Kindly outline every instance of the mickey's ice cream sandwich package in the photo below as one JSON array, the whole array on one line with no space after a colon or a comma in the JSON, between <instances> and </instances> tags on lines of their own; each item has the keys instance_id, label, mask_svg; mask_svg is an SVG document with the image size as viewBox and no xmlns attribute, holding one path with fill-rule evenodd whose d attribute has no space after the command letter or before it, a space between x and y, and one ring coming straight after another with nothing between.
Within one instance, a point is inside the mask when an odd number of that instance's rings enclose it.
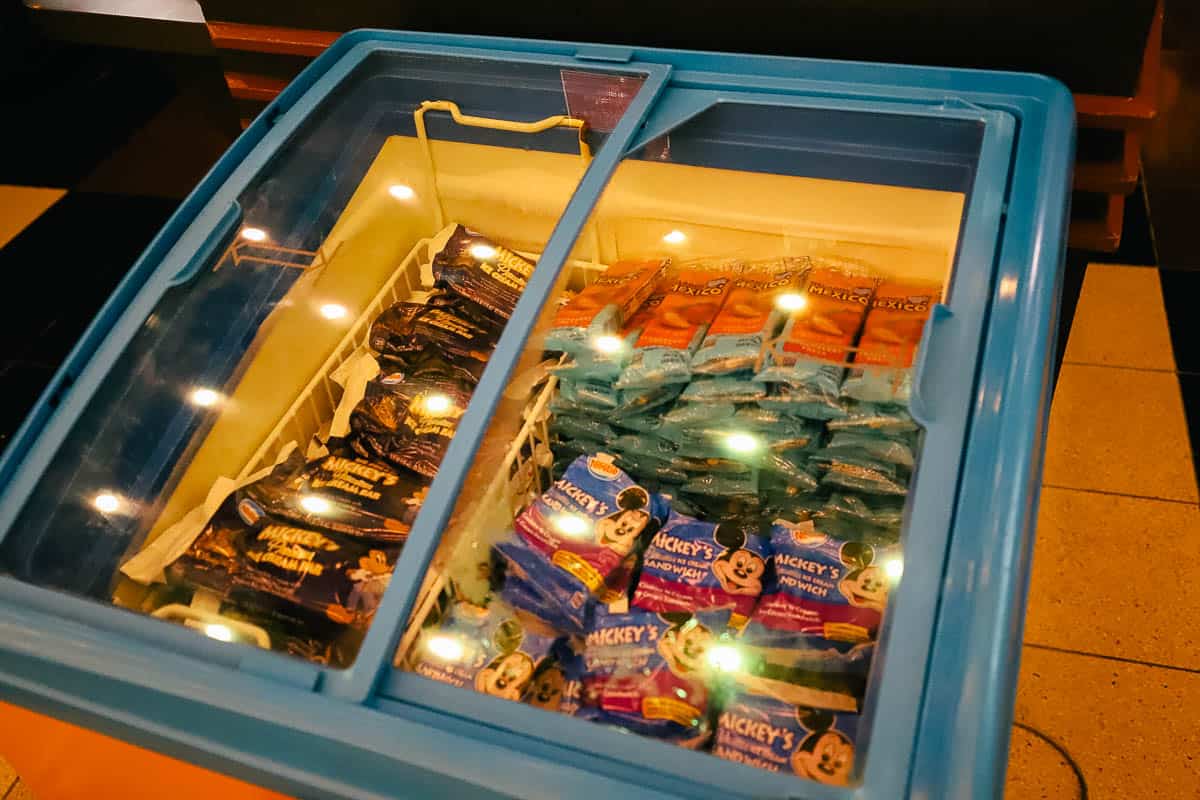
<instances>
[{"instance_id":1,"label":"mickey's ice cream sandwich package","mask_svg":"<svg viewBox=\"0 0 1200 800\"><path fill-rule=\"evenodd\" d=\"M634 608L626 612L615 612L600 606L585 637L584 653L583 702L576 715L689 747L699 747L712 733L708 723L710 669L708 651L725 631L729 612L676 612L656 613Z\"/></svg>"},{"instance_id":2,"label":"mickey's ice cream sandwich package","mask_svg":"<svg viewBox=\"0 0 1200 800\"><path fill-rule=\"evenodd\" d=\"M624 563L662 523L667 515L661 500L624 473L608 455L579 456L553 485L515 519L513 535L494 546L504 569L503 593L508 601L537 615L566 631L581 631L586 621L589 599L604 594L614 574L621 574Z\"/></svg>"},{"instance_id":3,"label":"mickey's ice cream sandwich package","mask_svg":"<svg viewBox=\"0 0 1200 800\"><path fill-rule=\"evenodd\" d=\"M854 772L859 720L857 715L836 713L796 705L773 698L745 693L728 702L718 718L713 754L722 758L774 772L790 773L825 784L843 786L848 784Z\"/></svg>"},{"instance_id":4,"label":"mickey's ice cream sandwich package","mask_svg":"<svg viewBox=\"0 0 1200 800\"><path fill-rule=\"evenodd\" d=\"M748 619L763 589L768 553L766 542L757 535L734 523L715 524L696 519L673 511L664 526L654 534L643 555L641 572L632 602L640 608L654 612L695 611L725 608L732 612L731 625L741 625Z\"/></svg>"}]
</instances>

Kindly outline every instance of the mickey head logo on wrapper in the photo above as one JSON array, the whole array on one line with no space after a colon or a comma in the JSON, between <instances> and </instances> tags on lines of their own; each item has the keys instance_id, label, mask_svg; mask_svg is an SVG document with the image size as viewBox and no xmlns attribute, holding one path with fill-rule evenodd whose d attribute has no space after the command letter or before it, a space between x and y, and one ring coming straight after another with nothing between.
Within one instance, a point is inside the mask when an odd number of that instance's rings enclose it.
<instances>
[{"instance_id":1,"label":"mickey head logo on wrapper","mask_svg":"<svg viewBox=\"0 0 1200 800\"><path fill-rule=\"evenodd\" d=\"M841 547L840 559L850 570L838 584L839 590L852 606L882 610L886 604L888 593L888 581L884 569L874 564L875 550L871 545L854 542L848 542Z\"/></svg>"},{"instance_id":2,"label":"mickey head logo on wrapper","mask_svg":"<svg viewBox=\"0 0 1200 800\"><path fill-rule=\"evenodd\" d=\"M681 677L692 677L705 668L707 653L715 638L710 629L703 625L690 612L666 612L658 614L660 618L671 626L659 639L657 647L658 652L666 662L671 672Z\"/></svg>"},{"instance_id":3,"label":"mickey head logo on wrapper","mask_svg":"<svg viewBox=\"0 0 1200 800\"><path fill-rule=\"evenodd\" d=\"M762 577L765 571L765 563L760 555L744 548L746 541L745 532L731 525L722 524L718 526L714 534L715 541L725 549L712 564L712 570L724 590L730 594L756 596L762 593Z\"/></svg>"},{"instance_id":4,"label":"mickey head logo on wrapper","mask_svg":"<svg viewBox=\"0 0 1200 800\"><path fill-rule=\"evenodd\" d=\"M845 734L832 728L836 717L830 712L797 707L796 715L802 727L810 732L793 752L790 759L793 772L800 776L826 784L845 785L849 779L854 765L854 744Z\"/></svg>"},{"instance_id":5,"label":"mickey head logo on wrapper","mask_svg":"<svg viewBox=\"0 0 1200 800\"><path fill-rule=\"evenodd\" d=\"M641 487L631 486L621 491L616 498L617 512L596 522L595 527L598 543L622 556L631 551L639 535L645 530L651 519L649 493Z\"/></svg>"},{"instance_id":6,"label":"mickey head logo on wrapper","mask_svg":"<svg viewBox=\"0 0 1200 800\"><path fill-rule=\"evenodd\" d=\"M519 623L514 620L508 620L500 625L493 638L493 643L501 653L475 676L475 687L476 691L509 700L519 701L530 683L535 671L533 659L527 654L518 650L524 633Z\"/></svg>"},{"instance_id":7,"label":"mickey head logo on wrapper","mask_svg":"<svg viewBox=\"0 0 1200 800\"><path fill-rule=\"evenodd\" d=\"M526 698L526 702L533 706L547 710L555 711L559 710L565 682L565 677L562 670L558 665L546 660L536 671L531 682Z\"/></svg>"}]
</instances>

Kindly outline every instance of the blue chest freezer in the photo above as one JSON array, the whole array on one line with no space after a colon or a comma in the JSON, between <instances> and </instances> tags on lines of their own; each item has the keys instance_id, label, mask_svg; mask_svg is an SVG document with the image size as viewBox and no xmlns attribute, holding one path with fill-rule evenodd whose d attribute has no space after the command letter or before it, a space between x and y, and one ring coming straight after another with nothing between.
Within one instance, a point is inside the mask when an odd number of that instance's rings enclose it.
<instances>
[{"instance_id":1,"label":"blue chest freezer","mask_svg":"<svg viewBox=\"0 0 1200 800\"><path fill-rule=\"evenodd\" d=\"M265 110L182 205L107 302L10 444L0 464L0 697L301 797L564 796L851 798L998 796L1002 792L1047 415L1074 135L1070 93L1041 76L414 33L362 31L344 35ZM700 352L710 345L749 355L736 369L702 376ZM700 452L679 415L697 417L726 452ZM870 362L870 340L892 355Z\"/></svg>"}]
</instances>

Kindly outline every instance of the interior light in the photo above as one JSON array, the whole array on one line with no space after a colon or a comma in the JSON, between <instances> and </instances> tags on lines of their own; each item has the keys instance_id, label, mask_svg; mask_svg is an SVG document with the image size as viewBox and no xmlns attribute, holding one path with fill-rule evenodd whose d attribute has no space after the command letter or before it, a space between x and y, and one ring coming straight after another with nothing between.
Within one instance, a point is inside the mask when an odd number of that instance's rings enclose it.
<instances>
[{"instance_id":1,"label":"interior light","mask_svg":"<svg viewBox=\"0 0 1200 800\"><path fill-rule=\"evenodd\" d=\"M93 504L96 509L103 513L108 514L116 512L121 506L121 501L117 496L111 493L104 492L97 495L93 500Z\"/></svg>"},{"instance_id":2,"label":"interior light","mask_svg":"<svg viewBox=\"0 0 1200 800\"><path fill-rule=\"evenodd\" d=\"M267 233L262 229L254 227L247 227L241 230L241 237L252 242L260 242L265 241L268 237Z\"/></svg>"},{"instance_id":3,"label":"interior light","mask_svg":"<svg viewBox=\"0 0 1200 800\"><path fill-rule=\"evenodd\" d=\"M306 511L316 514L323 514L328 512L331 508L331 504L327 499L317 496L311 495L307 495L301 498L300 503L301 507Z\"/></svg>"},{"instance_id":4,"label":"interior light","mask_svg":"<svg viewBox=\"0 0 1200 800\"><path fill-rule=\"evenodd\" d=\"M208 388L197 388L190 394L190 399L193 404L202 407L210 407L219 402L220 396L218 392Z\"/></svg>"},{"instance_id":5,"label":"interior light","mask_svg":"<svg viewBox=\"0 0 1200 800\"><path fill-rule=\"evenodd\" d=\"M742 663L741 654L737 648L731 645L714 645L707 650L707 659L711 667L718 670L730 672L740 670Z\"/></svg>"},{"instance_id":6,"label":"interior light","mask_svg":"<svg viewBox=\"0 0 1200 800\"><path fill-rule=\"evenodd\" d=\"M435 656L445 661L458 661L463 658L464 650L462 643L455 638L443 635L436 635L429 638L427 642L427 649Z\"/></svg>"},{"instance_id":7,"label":"interior light","mask_svg":"<svg viewBox=\"0 0 1200 800\"><path fill-rule=\"evenodd\" d=\"M884 566L887 576L893 580L897 580L902 576L903 570L903 560L897 556L886 561Z\"/></svg>"},{"instance_id":8,"label":"interior light","mask_svg":"<svg viewBox=\"0 0 1200 800\"><path fill-rule=\"evenodd\" d=\"M498 252L495 247L484 244L476 244L469 248L470 254L477 259L484 260L494 258Z\"/></svg>"},{"instance_id":9,"label":"interior light","mask_svg":"<svg viewBox=\"0 0 1200 800\"><path fill-rule=\"evenodd\" d=\"M402 184L394 184L389 187L388 192L395 199L404 201L412 199L415 195L415 191L410 186Z\"/></svg>"},{"instance_id":10,"label":"interior light","mask_svg":"<svg viewBox=\"0 0 1200 800\"><path fill-rule=\"evenodd\" d=\"M596 351L603 353L613 353L617 352L622 348L623 342L619 337L612 335L603 335L596 337L593 341L593 346Z\"/></svg>"},{"instance_id":11,"label":"interior light","mask_svg":"<svg viewBox=\"0 0 1200 800\"><path fill-rule=\"evenodd\" d=\"M430 394L424 400L424 406L427 413L431 415L441 415L450 411L453 407L453 402L449 397L443 394Z\"/></svg>"},{"instance_id":12,"label":"interior light","mask_svg":"<svg viewBox=\"0 0 1200 800\"><path fill-rule=\"evenodd\" d=\"M663 241L669 244L682 244L687 238L683 232L676 229L671 231L663 236Z\"/></svg>"},{"instance_id":13,"label":"interior light","mask_svg":"<svg viewBox=\"0 0 1200 800\"><path fill-rule=\"evenodd\" d=\"M233 631L227 626L222 624L209 624L204 626L203 631L208 637L224 642L229 642L233 641L234 637Z\"/></svg>"},{"instance_id":14,"label":"interior light","mask_svg":"<svg viewBox=\"0 0 1200 800\"><path fill-rule=\"evenodd\" d=\"M553 523L554 527L566 536L577 537L585 536L590 528L589 521L580 515L574 514L559 514L554 518Z\"/></svg>"},{"instance_id":15,"label":"interior light","mask_svg":"<svg viewBox=\"0 0 1200 800\"><path fill-rule=\"evenodd\" d=\"M807 299L804 294L794 293L784 293L777 297L775 303L776 307L785 312L793 312L801 310L805 308L807 304Z\"/></svg>"},{"instance_id":16,"label":"interior light","mask_svg":"<svg viewBox=\"0 0 1200 800\"><path fill-rule=\"evenodd\" d=\"M341 319L347 316L348 312L345 306L334 303L328 303L322 305L319 310L321 315L325 318L331 320L336 320Z\"/></svg>"},{"instance_id":17,"label":"interior light","mask_svg":"<svg viewBox=\"0 0 1200 800\"><path fill-rule=\"evenodd\" d=\"M748 453L756 451L759 447L759 442L758 438L750 434L742 432L728 434L725 438L725 445L732 451L740 453Z\"/></svg>"}]
</instances>

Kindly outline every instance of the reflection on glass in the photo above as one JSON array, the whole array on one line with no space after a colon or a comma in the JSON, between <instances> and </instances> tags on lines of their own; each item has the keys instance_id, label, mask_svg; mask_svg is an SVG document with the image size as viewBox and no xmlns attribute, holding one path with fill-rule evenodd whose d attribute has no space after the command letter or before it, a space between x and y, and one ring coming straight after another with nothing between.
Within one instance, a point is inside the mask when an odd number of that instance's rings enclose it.
<instances>
[{"instance_id":1,"label":"reflection on glass","mask_svg":"<svg viewBox=\"0 0 1200 800\"><path fill-rule=\"evenodd\" d=\"M415 196L415 191L409 186L402 184L394 184L388 188L389 194L395 199L403 201L412 200Z\"/></svg>"},{"instance_id":2,"label":"reflection on glass","mask_svg":"<svg viewBox=\"0 0 1200 800\"><path fill-rule=\"evenodd\" d=\"M348 314L346 307L340 304L332 303L321 304L319 311L324 318L331 320L337 320L345 318Z\"/></svg>"}]
</instances>

